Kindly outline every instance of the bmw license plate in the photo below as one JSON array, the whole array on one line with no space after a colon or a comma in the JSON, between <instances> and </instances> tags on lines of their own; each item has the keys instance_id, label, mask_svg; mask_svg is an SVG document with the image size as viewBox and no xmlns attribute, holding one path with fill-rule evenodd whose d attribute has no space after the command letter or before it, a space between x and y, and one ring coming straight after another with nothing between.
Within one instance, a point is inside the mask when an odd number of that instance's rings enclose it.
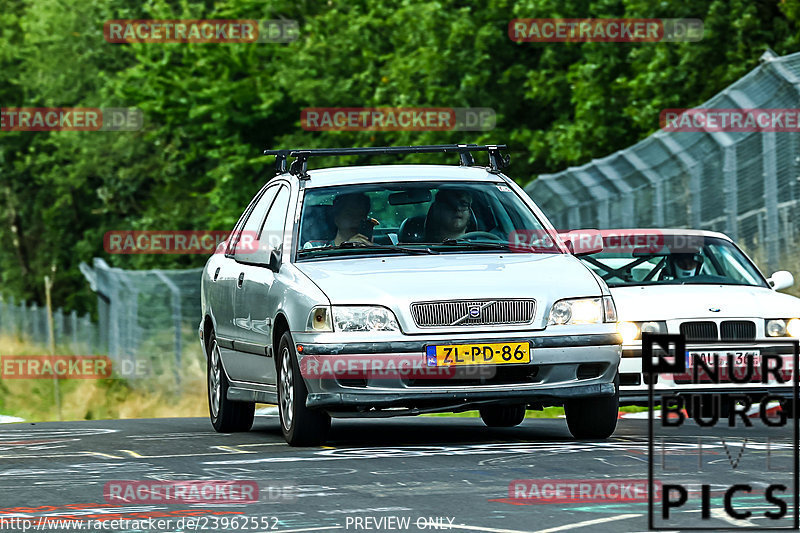
<instances>
[{"instance_id":1,"label":"bmw license plate","mask_svg":"<svg viewBox=\"0 0 800 533\"><path fill-rule=\"evenodd\" d=\"M426 347L426 363L428 367L437 366L485 365L530 363L530 346L528 342L520 342L518 343L497 343L475 344L441 345L430 345Z\"/></svg>"},{"instance_id":2,"label":"bmw license plate","mask_svg":"<svg viewBox=\"0 0 800 533\"><path fill-rule=\"evenodd\" d=\"M718 356L719 367L727 367L729 362L729 353L732 357L734 367L744 367L748 365L748 360L752 358L754 367L760 367L761 363L761 355L760 350L699 351L691 350L686 351L686 364L687 368L691 368L695 358L698 358L706 363L709 367L714 368L714 364L715 356Z\"/></svg>"}]
</instances>

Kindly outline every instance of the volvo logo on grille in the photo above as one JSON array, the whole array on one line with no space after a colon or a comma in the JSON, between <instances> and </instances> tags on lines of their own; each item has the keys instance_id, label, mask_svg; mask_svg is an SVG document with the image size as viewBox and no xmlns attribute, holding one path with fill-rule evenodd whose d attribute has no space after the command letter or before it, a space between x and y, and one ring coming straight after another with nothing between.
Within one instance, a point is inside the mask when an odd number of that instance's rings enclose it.
<instances>
[{"instance_id":1,"label":"volvo logo on grille","mask_svg":"<svg viewBox=\"0 0 800 533\"><path fill-rule=\"evenodd\" d=\"M481 313L481 308L478 306L473 306L469 308L468 313L470 318L476 318L480 317Z\"/></svg>"}]
</instances>

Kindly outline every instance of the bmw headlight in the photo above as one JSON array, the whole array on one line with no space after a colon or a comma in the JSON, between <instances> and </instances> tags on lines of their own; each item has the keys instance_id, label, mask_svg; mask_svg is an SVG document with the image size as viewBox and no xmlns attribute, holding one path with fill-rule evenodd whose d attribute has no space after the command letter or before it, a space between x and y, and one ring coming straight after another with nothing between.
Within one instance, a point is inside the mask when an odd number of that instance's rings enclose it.
<instances>
[{"instance_id":1,"label":"bmw headlight","mask_svg":"<svg viewBox=\"0 0 800 533\"><path fill-rule=\"evenodd\" d=\"M590 324L608 322L614 322L617 320L613 299L609 296L594 298L566 299L555 302L550 312L547 325L586 324Z\"/></svg>"},{"instance_id":2,"label":"bmw headlight","mask_svg":"<svg viewBox=\"0 0 800 533\"><path fill-rule=\"evenodd\" d=\"M387 308L376 306L333 306L332 309L334 328L338 331L351 332L372 332L377 331L392 332L400 330L394 314Z\"/></svg>"},{"instance_id":3,"label":"bmw headlight","mask_svg":"<svg viewBox=\"0 0 800 533\"><path fill-rule=\"evenodd\" d=\"M623 344L628 344L641 339L641 333L663 334L667 333L667 326L665 321L628 322L624 321L618 323L617 329L623 339Z\"/></svg>"},{"instance_id":4,"label":"bmw headlight","mask_svg":"<svg viewBox=\"0 0 800 533\"><path fill-rule=\"evenodd\" d=\"M767 319L765 327L767 336L774 337L800 337L800 319L796 318L789 319Z\"/></svg>"}]
</instances>

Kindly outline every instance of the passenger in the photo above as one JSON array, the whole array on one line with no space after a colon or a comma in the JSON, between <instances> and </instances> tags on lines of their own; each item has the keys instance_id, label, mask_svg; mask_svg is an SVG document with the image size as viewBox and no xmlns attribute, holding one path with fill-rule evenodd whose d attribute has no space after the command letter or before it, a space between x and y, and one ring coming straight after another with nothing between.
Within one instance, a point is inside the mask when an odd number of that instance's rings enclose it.
<instances>
[{"instance_id":1,"label":"passenger","mask_svg":"<svg viewBox=\"0 0 800 533\"><path fill-rule=\"evenodd\" d=\"M472 196L466 191L454 189L442 189L437 192L435 199L428 212L425 223L425 242L438 243L448 239L456 239L467 233L467 229L472 217L471 207L472 203Z\"/></svg>"}]
</instances>

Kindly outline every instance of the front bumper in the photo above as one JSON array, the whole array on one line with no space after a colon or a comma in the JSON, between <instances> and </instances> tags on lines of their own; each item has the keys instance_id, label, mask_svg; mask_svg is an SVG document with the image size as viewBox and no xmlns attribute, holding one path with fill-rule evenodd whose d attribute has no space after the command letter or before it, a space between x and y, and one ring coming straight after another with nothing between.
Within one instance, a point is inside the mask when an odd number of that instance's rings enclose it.
<instances>
[{"instance_id":1,"label":"front bumper","mask_svg":"<svg viewBox=\"0 0 800 533\"><path fill-rule=\"evenodd\" d=\"M508 365L480 365L472 368L489 371L490 377L470 375L446 379L409 379L401 375L376 378L369 376L359 379L317 378L304 376L309 391L307 406L352 416L385 416L380 409L396 409L396 414L458 410L493 403L523 403L536 406L561 405L568 399L614 395L616 391L614 383L621 354L620 337L614 333L553 336L512 336L487 339L483 342L529 342L531 363ZM472 344L481 342L478 338L443 338L408 341L341 343L302 342L303 334L294 337L295 345L302 345L302 352L297 353L302 368L302 359L308 356L345 358L388 357L425 359L426 346L430 344Z\"/></svg>"},{"instance_id":2,"label":"front bumper","mask_svg":"<svg viewBox=\"0 0 800 533\"><path fill-rule=\"evenodd\" d=\"M717 343L707 342L697 344L687 340L687 350L708 351L740 351L757 350L763 355L769 354L781 357L784 362L783 382L773 379L771 375L765 384L755 372L752 381L745 383L725 383L725 379L718 383L692 383L690 378L691 370L687 368L687 374L679 375L666 373L656 374L651 377L643 372L641 344L622 346L622 356L619 368L620 378L620 395L622 404L648 404L650 381L652 379L654 393L688 394L705 393L728 394L746 394L752 396L762 396L768 394L785 397L791 397L793 390L793 375L792 368L794 356L793 340L764 342L757 340L746 343L721 342Z\"/></svg>"}]
</instances>

